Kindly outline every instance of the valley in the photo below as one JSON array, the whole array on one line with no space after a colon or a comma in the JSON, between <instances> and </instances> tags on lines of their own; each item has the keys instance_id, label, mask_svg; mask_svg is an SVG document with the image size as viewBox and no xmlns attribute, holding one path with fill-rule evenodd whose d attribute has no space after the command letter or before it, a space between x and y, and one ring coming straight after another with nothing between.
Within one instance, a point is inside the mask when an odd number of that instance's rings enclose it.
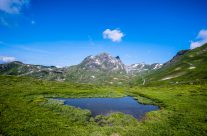
<instances>
[{"instance_id":1,"label":"valley","mask_svg":"<svg viewBox=\"0 0 207 136\"><path fill-rule=\"evenodd\" d=\"M58 68L54 66L47 66L37 65L25 64L21 62L16 61L6 64L0 64L0 74L7 75L30 76L41 79L51 80L58 81L67 81L81 83L105 84L109 85L110 84L119 85L117 84L122 84L128 80L132 76L134 76L140 73L156 70L162 67L162 64L157 63L151 64L147 64L141 63L133 64L129 66L125 65L118 56L113 58L110 54L106 53L101 53L93 57L92 55L91 55L85 58L81 63L77 65L64 67L62 68Z\"/></svg>"},{"instance_id":2,"label":"valley","mask_svg":"<svg viewBox=\"0 0 207 136\"><path fill-rule=\"evenodd\" d=\"M174 58L162 65L158 64L149 65L135 64L127 68L121 61L119 57L113 57L105 53L95 56L86 57L79 65L62 68L25 64L17 61L0 65L0 135L59 135L90 136L127 136L178 135L176 136L184 135L201 136L206 135L207 129L206 117L207 113L207 82L206 77L207 61L207 44L197 48L192 50L179 52ZM141 104L152 105L159 107L159 109L147 112L138 120L130 114L125 114L122 112L115 112L105 115L98 114L94 117L91 111L84 108L79 108L68 105L64 105L63 101L56 100L53 98L60 98L64 99L69 98L106 98L104 99L115 98L119 99L129 97L129 96ZM123 103L116 108L123 108L125 103ZM146 81L143 85L143 80Z\"/></svg>"},{"instance_id":3,"label":"valley","mask_svg":"<svg viewBox=\"0 0 207 136\"><path fill-rule=\"evenodd\" d=\"M133 136L164 135L206 135L206 116L207 110L206 99L207 86L206 84L200 85L172 85L145 87L141 87L137 86L133 88L108 86L108 87L92 85L84 85L69 83L62 83L58 82L37 80L32 78L26 77L0 76L1 91L0 96L1 106L0 110L1 114L0 119L0 131L2 135L81 135L86 135L95 136L100 135L107 136L105 135ZM130 115L119 113L114 113L107 116L101 116L92 117L90 111L75 108L68 106L64 106L61 102L48 99L49 98L57 97L72 98L97 97L119 97L128 96L128 95L133 97L141 103L151 104L160 106L160 110L152 111L148 113L139 121Z\"/></svg>"},{"instance_id":4,"label":"valley","mask_svg":"<svg viewBox=\"0 0 207 136\"><path fill-rule=\"evenodd\" d=\"M207 136L207 13L207 0L0 0L0 136Z\"/></svg>"}]
</instances>

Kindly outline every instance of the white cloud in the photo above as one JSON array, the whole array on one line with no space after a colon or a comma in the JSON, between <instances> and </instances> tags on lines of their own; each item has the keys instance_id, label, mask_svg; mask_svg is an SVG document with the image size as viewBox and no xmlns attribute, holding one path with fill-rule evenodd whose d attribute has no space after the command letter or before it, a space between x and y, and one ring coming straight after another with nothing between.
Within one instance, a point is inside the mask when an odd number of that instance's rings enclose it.
<instances>
[{"instance_id":1,"label":"white cloud","mask_svg":"<svg viewBox=\"0 0 207 136\"><path fill-rule=\"evenodd\" d=\"M113 41L114 42L120 42L124 36L124 35L120 30L116 29L113 30L107 29L103 32L103 38L105 39L109 39Z\"/></svg>"},{"instance_id":2,"label":"white cloud","mask_svg":"<svg viewBox=\"0 0 207 136\"><path fill-rule=\"evenodd\" d=\"M6 63L11 62L16 60L16 58L15 57L5 56L0 56L0 62Z\"/></svg>"},{"instance_id":3,"label":"white cloud","mask_svg":"<svg viewBox=\"0 0 207 136\"><path fill-rule=\"evenodd\" d=\"M204 30L204 29L200 31L197 37L197 41L191 41L190 48L191 49L193 49L201 46L205 44L206 42L207 44L207 30Z\"/></svg>"},{"instance_id":4,"label":"white cloud","mask_svg":"<svg viewBox=\"0 0 207 136\"><path fill-rule=\"evenodd\" d=\"M23 7L27 6L29 4L30 0L0 0L0 10L10 14L19 14Z\"/></svg>"},{"instance_id":5,"label":"white cloud","mask_svg":"<svg viewBox=\"0 0 207 136\"><path fill-rule=\"evenodd\" d=\"M200 31L197 37L197 38L206 39L207 39L207 30L204 30L204 29Z\"/></svg>"}]
</instances>

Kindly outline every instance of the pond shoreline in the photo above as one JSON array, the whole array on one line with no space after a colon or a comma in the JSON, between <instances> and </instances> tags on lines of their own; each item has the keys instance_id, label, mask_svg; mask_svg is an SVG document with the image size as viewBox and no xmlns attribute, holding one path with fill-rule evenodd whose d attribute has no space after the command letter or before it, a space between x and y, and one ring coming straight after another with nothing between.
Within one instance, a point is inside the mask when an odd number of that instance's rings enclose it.
<instances>
[{"instance_id":1,"label":"pond shoreline","mask_svg":"<svg viewBox=\"0 0 207 136\"><path fill-rule=\"evenodd\" d=\"M124 97L109 98L107 97L101 97L75 98L62 98L58 97L54 98L51 99L63 101L63 104L77 108L84 109L91 111L92 116L95 117L99 115L110 115L111 113L115 113L120 112L125 114L129 114L139 120L143 118L147 112L158 110L161 108L158 106L157 106L150 104L143 104L140 102L135 98L130 96L126 96Z\"/></svg>"}]
</instances>

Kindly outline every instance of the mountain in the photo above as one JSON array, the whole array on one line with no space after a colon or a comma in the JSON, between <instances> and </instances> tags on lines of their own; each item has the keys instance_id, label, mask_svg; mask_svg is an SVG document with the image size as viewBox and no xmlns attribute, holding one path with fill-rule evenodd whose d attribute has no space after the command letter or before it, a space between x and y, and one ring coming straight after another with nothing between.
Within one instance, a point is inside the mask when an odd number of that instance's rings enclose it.
<instances>
[{"instance_id":1,"label":"mountain","mask_svg":"<svg viewBox=\"0 0 207 136\"><path fill-rule=\"evenodd\" d=\"M148 64L141 63L133 64L129 66L126 66L121 60L119 56L114 57L106 53L102 53L95 56L89 55L91 56L86 57L80 64L73 66L62 68L58 68L54 66L46 66L26 64L16 61L10 63L4 64L0 64L0 74L5 75L31 76L37 78L42 79L62 81L78 82L83 83L107 84L116 84L120 85L128 82L132 75L133 76L138 75L142 73L156 70L162 67L162 64L156 63L150 65Z\"/></svg>"},{"instance_id":2,"label":"mountain","mask_svg":"<svg viewBox=\"0 0 207 136\"><path fill-rule=\"evenodd\" d=\"M84 59L79 65L69 67L66 71L65 73L66 79L66 81L74 81L83 83L87 83L106 84L122 84L128 80L128 76L126 72L125 66L122 62L118 56L117 57L113 57L110 55L106 53L102 53L95 56L89 56Z\"/></svg>"},{"instance_id":3,"label":"mountain","mask_svg":"<svg viewBox=\"0 0 207 136\"><path fill-rule=\"evenodd\" d=\"M206 44L198 48L191 50L182 50L177 53L172 59L162 65L158 63L150 64L139 63L130 65L128 66L124 65L119 56L114 57L106 53L102 53L95 56L89 56L84 59L80 64L73 66L62 68L58 68L54 66L46 66L26 64L17 61L5 64L0 64L0 74L5 75L30 76L42 79L62 81L66 81L83 83L104 84L122 85L127 83L134 84L164 83L190 83L206 81L207 79L207 44Z\"/></svg>"},{"instance_id":4,"label":"mountain","mask_svg":"<svg viewBox=\"0 0 207 136\"><path fill-rule=\"evenodd\" d=\"M26 76L30 76L42 79L55 80L62 80L63 78L63 74L65 70L64 68L58 68L54 66L47 66L37 65L25 64L21 62L17 61L13 61L15 62L12 62L4 64L0 64L0 74L5 75L9 75Z\"/></svg>"},{"instance_id":5,"label":"mountain","mask_svg":"<svg viewBox=\"0 0 207 136\"><path fill-rule=\"evenodd\" d=\"M115 57L113 57L110 55L106 53L101 53L101 54L94 56L89 56L87 57L78 65L70 67L66 70L66 81L74 81L84 83L96 83L103 84L101 83L108 84L118 84L120 85L128 82L132 76L145 72L159 69L162 65L162 64L157 63L149 65L150 64L140 64L142 63L133 64L129 66L124 65L119 56Z\"/></svg>"},{"instance_id":6,"label":"mountain","mask_svg":"<svg viewBox=\"0 0 207 136\"><path fill-rule=\"evenodd\" d=\"M143 84L143 79L148 83L168 83L172 84L177 83L175 84L182 83L193 84L197 82L206 82L207 80L207 43L202 46L191 50L182 50L177 53L172 59L167 62L163 64L162 68L159 69L143 76L142 78L138 77L132 82L138 84Z\"/></svg>"},{"instance_id":7,"label":"mountain","mask_svg":"<svg viewBox=\"0 0 207 136\"><path fill-rule=\"evenodd\" d=\"M136 64L132 64L132 65L126 67L127 69L127 73L131 75L135 75L143 72L146 72L159 69L162 67L162 64L158 63L151 64L137 63Z\"/></svg>"},{"instance_id":8,"label":"mountain","mask_svg":"<svg viewBox=\"0 0 207 136\"><path fill-rule=\"evenodd\" d=\"M128 83L132 84L167 83L189 83L202 82L207 80L207 44L192 50L182 50L177 53L172 59L162 65L158 63L150 64L139 63L130 65L124 65L119 56L114 57L106 53L102 53L95 56L89 56L84 59L80 64L73 66L62 68L58 68L54 66L46 66L26 64L17 61L5 64L0 64L0 74L5 75L30 76L42 79L62 81L66 81L83 83L104 84L110 84L117 85L128 84Z\"/></svg>"},{"instance_id":9,"label":"mountain","mask_svg":"<svg viewBox=\"0 0 207 136\"><path fill-rule=\"evenodd\" d=\"M164 63L164 66L171 65L177 62L178 62L181 57L182 56L186 53L190 51L191 50L182 50L178 52L177 53L171 60L167 61L169 62Z\"/></svg>"},{"instance_id":10,"label":"mountain","mask_svg":"<svg viewBox=\"0 0 207 136\"><path fill-rule=\"evenodd\" d=\"M119 56L115 57L113 57L110 55L106 53L101 53L101 54L94 56L89 56L84 59L78 66L79 68L83 68L84 69L98 72L99 71L103 71L116 72L120 72L124 73L126 72L125 67L125 66L120 59Z\"/></svg>"}]
</instances>

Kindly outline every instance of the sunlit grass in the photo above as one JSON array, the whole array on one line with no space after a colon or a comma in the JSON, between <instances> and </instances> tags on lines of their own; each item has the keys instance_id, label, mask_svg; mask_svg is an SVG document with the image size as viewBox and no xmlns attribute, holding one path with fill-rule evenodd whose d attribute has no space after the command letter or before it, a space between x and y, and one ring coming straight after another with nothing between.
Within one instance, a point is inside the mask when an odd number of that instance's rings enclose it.
<instances>
[{"instance_id":1,"label":"sunlit grass","mask_svg":"<svg viewBox=\"0 0 207 136\"><path fill-rule=\"evenodd\" d=\"M83 136L87 135L98 136L113 135L124 136L122 135L133 136L170 135L193 135L206 135L207 131L207 124L206 120L207 110L207 85L177 85L150 87L134 87L130 89L126 87L100 86L81 84L63 83L44 81L26 77L0 76L0 134L5 135L78 135ZM63 102L52 99L49 98L54 97L121 97L127 95L133 96L136 100L137 99L142 103L148 103L160 106L160 110L149 112L142 120L138 121L130 115L126 115L122 113L116 113L109 116L98 116L94 118L91 117L90 111L63 105Z\"/></svg>"}]
</instances>

